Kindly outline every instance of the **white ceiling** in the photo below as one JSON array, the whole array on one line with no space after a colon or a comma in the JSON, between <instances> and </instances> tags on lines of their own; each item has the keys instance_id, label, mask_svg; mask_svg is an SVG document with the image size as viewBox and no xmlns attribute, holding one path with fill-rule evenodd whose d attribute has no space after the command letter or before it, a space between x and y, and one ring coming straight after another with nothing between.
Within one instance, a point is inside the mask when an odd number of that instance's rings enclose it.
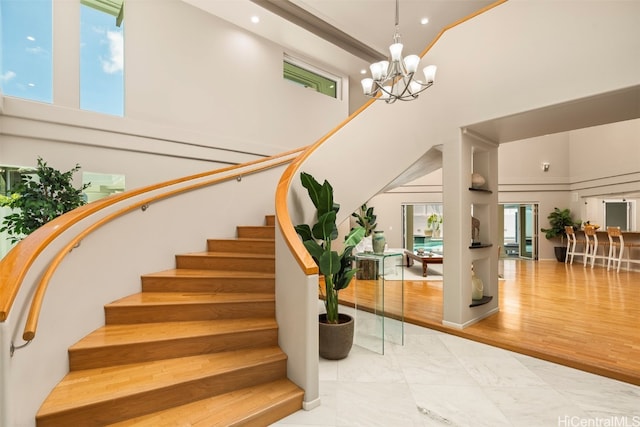
<instances>
[{"instance_id":1,"label":"white ceiling","mask_svg":"<svg viewBox=\"0 0 640 427\"><path fill-rule=\"evenodd\" d=\"M315 65L333 72L347 74L358 82L362 77L360 70L367 69L370 62L350 53L330 42L258 5L261 0L183 0L186 2L250 31L260 35L311 61ZM395 0L262 0L265 5L273 4L277 7L300 8L337 30L333 32L338 38L342 32L380 54L381 58L388 56L388 47L393 41L396 5ZM419 55L444 28L492 3L490 0L399 0L399 26L405 55L414 53ZM258 16L261 22L254 25L251 21L252 16ZM430 20L426 26L419 22L424 16Z\"/></svg>"},{"instance_id":2,"label":"white ceiling","mask_svg":"<svg viewBox=\"0 0 640 427\"><path fill-rule=\"evenodd\" d=\"M372 54L381 56L377 60L387 57L394 31L396 5L395 0L182 0L283 46L287 52L329 72L349 75L356 83L364 77L359 71L369 68ZM640 87L633 87L611 94L605 94L490 121L469 126L469 130L497 142L505 142L640 117ZM479 11L494 2L493 0L399 0L399 25L405 54L420 54L438 35L443 29ZM420 21L424 16L429 19L428 25L421 25ZM259 24L251 23L252 16L259 16Z\"/></svg>"}]
</instances>

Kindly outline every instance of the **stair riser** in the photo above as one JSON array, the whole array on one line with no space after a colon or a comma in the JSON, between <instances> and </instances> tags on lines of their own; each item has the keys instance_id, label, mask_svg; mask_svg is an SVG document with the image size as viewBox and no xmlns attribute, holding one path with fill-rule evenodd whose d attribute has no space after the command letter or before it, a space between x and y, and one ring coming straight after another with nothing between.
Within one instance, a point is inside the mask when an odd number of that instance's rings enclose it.
<instances>
[{"instance_id":1,"label":"stair riser","mask_svg":"<svg viewBox=\"0 0 640 427\"><path fill-rule=\"evenodd\" d=\"M271 239L275 239L275 227L271 226L238 226L237 229L237 237L242 238L256 238Z\"/></svg>"},{"instance_id":2,"label":"stair riser","mask_svg":"<svg viewBox=\"0 0 640 427\"><path fill-rule=\"evenodd\" d=\"M276 422L301 409L302 407L304 394L299 395L301 396L291 398L285 401L281 401L276 405L270 407L266 410L240 421L228 424L228 427L262 427L271 425Z\"/></svg>"},{"instance_id":3,"label":"stair riser","mask_svg":"<svg viewBox=\"0 0 640 427\"><path fill-rule=\"evenodd\" d=\"M36 423L38 427L80 426L85 427L102 426L135 417L154 412L160 409L174 407L198 400L250 386L275 380L286 376L286 360L282 359L229 372L139 393L98 403L57 414L37 418Z\"/></svg>"},{"instance_id":4,"label":"stair riser","mask_svg":"<svg viewBox=\"0 0 640 427\"><path fill-rule=\"evenodd\" d=\"M213 270L236 271L246 271L275 273L275 263L273 257L259 258L246 258L241 256L233 257L218 257L214 255L204 256L178 255L176 258L176 267L180 269L202 269Z\"/></svg>"},{"instance_id":5,"label":"stair riser","mask_svg":"<svg viewBox=\"0 0 640 427\"><path fill-rule=\"evenodd\" d=\"M232 293L236 292L243 293L270 293L275 292L275 279L251 278L205 278L193 277L142 277L142 292L199 292L216 293L227 292Z\"/></svg>"},{"instance_id":6,"label":"stair riser","mask_svg":"<svg viewBox=\"0 0 640 427\"><path fill-rule=\"evenodd\" d=\"M208 251L217 252L229 252L246 253L275 254L275 241L250 240L246 241L242 240L217 240L211 239L207 241Z\"/></svg>"},{"instance_id":7,"label":"stair riser","mask_svg":"<svg viewBox=\"0 0 640 427\"><path fill-rule=\"evenodd\" d=\"M144 343L140 342L123 345L69 351L69 363L71 371L104 367L125 364L143 362L211 353L261 347L275 346L278 342L277 327L252 331L237 331L219 335L210 335ZM168 323L167 328L172 327Z\"/></svg>"},{"instance_id":8,"label":"stair riser","mask_svg":"<svg viewBox=\"0 0 640 427\"><path fill-rule=\"evenodd\" d=\"M256 302L243 301L243 302L226 303L194 304L124 306L110 306L105 308L105 316L106 324L125 324L181 321L226 319L241 318L252 318L275 317L275 305L274 301Z\"/></svg>"}]
</instances>

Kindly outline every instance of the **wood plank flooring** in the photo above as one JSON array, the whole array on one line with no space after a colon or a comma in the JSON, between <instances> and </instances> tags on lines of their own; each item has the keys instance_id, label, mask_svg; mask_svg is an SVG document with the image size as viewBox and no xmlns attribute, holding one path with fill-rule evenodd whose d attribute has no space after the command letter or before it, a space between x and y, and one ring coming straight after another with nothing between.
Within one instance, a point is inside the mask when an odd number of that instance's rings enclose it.
<instances>
[{"instance_id":1,"label":"wood plank flooring","mask_svg":"<svg viewBox=\"0 0 640 427\"><path fill-rule=\"evenodd\" d=\"M434 329L630 383L640 385L640 272L610 271L597 265L592 269L577 263L570 265L553 261L532 261L507 259L500 261L504 277L499 283L499 313L462 330L442 326L442 281L404 281L404 314L406 322ZM393 295L392 287L387 287L385 297L388 307L400 307L400 295ZM353 284L338 295L344 304L353 305L354 289ZM358 288L359 306L367 297L364 285ZM391 310L390 316L398 315Z\"/></svg>"}]
</instances>

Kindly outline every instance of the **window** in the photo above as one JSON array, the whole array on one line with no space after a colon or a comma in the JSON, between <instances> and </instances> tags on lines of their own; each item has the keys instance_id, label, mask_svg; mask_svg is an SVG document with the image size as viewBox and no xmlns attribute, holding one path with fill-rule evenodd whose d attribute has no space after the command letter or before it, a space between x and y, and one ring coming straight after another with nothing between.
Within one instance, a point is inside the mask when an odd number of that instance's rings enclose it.
<instances>
[{"instance_id":1,"label":"window","mask_svg":"<svg viewBox=\"0 0 640 427\"><path fill-rule=\"evenodd\" d=\"M52 0L0 0L0 88L5 95L49 103L53 103ZM80 0L81 5L80 88L80 108L103 113L122 116L124 112L123 48L123 0Z\"/></svg>"},{"instance_id":2,"label":"window","mask_svg":"<svg viewBox=\"0 0 640 427\"><path fill-rule=\"evenodd\" d=\"M82 172L82 185L90 184L83 193L87 202L92 202L115 193L120 193L125 191L125 176L118 174L111 174L87 172Z\"/></svg>"},{"instance_id":3,"label":"window","mask_svg":"<svg viewBox=\"0 0 640 427\"><path fill-rule=\"evenodd\" d=\"M80 63L80 109L120 116L124 116L124 81L123 30L122 26L123 8L123 1L103 0L82 0L81 12Z\"/></svg>"},{"instance_id":4,"label":"window","mask_svg":"<svg viewBox=\"0 0 640 427\"><path fill-rule=\"evenodd\" d=\"M608 226L620 227L622 231L635 230L635 223L634 219L635 211L635 200L617 199L613 199L611 200L603 200L605 231Z\"/></svg>"},{"instance_id":5,"label":"window","mask_svg":"<svg viewBox=\"0 0 640 427\"><path fill-rule=\"evenodd\" d=\"M322 71L289 56L285 56L283 64L283 74L285 79L305 87L329 96L335 98L339 98L340 90L340 79L326 72Z\"/></svg>"},{"instance_id":6,"label":"window","mask_svg":"<svg viewBox=\"0 0 640 427\"><path fill-rule=\"evenodd\" d=\"M4 95L13 96L36 101L51 103L53 98L52 89L52 4L51 0L28 1L18 1L0 0L0 87Z\"/></svg>"}]
</instances>

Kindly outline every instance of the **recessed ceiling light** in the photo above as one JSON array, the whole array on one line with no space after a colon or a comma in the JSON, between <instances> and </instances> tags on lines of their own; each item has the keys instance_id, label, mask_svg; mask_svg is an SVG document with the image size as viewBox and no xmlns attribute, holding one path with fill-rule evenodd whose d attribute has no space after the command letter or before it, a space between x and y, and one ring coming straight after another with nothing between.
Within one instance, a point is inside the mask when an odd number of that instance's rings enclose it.
<instances>
[{"instance_id":1,"label":"recessed ceiling light","mask_svg":"<svg viewBox=\"0 0 640 427\"><path fill-rule=\"evenodd\" d=\"M422 25L426 25L429 21L430 20L426 17L425 17L423 18L422 18L420 22L421 22Z\"/></svg>"},{"instance_id":2,"label":"recessed ceiling light","mask_svg":"<svg viewBox=\"0 0 640 427\"><path fill-rule=\"evenodd\" d=\"M35 84L33 83L28 83L28 86L31 87L35 87Z\"/></svg>"},{"instance_id":3,"label":"recessed ceiling light","mask_svg":"<svg viewBox=\"0 0 640 427\"><path fill-rule=\"evenodd\" d=\"M362 74L366 74L367 72L367 70L365 69L361 69L360 73Z\"/></svg>"},{"instance_id":4,"label":"recessed ceiling light","mask_svg":"<svg viewBox=\"0 0 640 427\"><path fill-rule=\"evenodd\" d=\"M27 38L26 36L27 40L31 41L35 41L35 38L32 36L27 36Z\"/></svg>"},{"instance_id":5,"label":"recessed ceiling light","mask_svg":"<svg viewBox=\"0 0 640 427\"><path fill-rule=\"evenodd\" d=\"M251 18L251 22L255 24L259 23L260 22L260 18L257 16L252 16Z\"/></svg>"}]
</instances>

